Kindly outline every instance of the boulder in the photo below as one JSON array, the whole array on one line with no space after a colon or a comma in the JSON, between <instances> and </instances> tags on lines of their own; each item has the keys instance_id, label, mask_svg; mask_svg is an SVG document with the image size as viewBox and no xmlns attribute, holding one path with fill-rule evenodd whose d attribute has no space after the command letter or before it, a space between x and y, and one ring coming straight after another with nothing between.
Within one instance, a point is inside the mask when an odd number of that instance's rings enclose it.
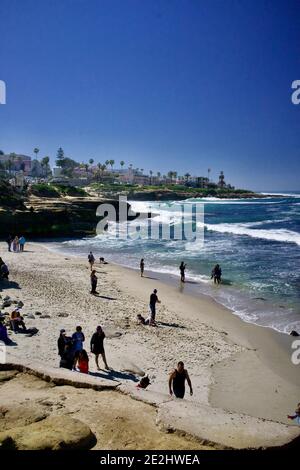
<instances>
[{"instance_id":1,"label":"boulder","mask_svg":"<svg viewBox=\"0 0 300 470\"><path fill-rule=\"evenodd\" d=\"M0 433L0 450L52 450L77 449L89 449L95 445L96 439L89 427L84 423L71 417L70 416L51 416L41 421L24 426L17 427Z\"/></svg>"}]
</instances>

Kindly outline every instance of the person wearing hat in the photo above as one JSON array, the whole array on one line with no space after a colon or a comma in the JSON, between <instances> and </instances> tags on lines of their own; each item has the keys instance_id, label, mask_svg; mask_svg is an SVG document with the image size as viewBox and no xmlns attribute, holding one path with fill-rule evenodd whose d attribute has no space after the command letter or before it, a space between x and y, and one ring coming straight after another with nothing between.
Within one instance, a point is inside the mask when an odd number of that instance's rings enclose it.
<instances>
[{"instance_id":1,"label":"person wearing hat","mask_svg":"<svg viewBox=\"0 0 300 470\"><path fill-rule=\"evenodd\" d=\"M149 303L151 315L151 320L150 324L153 325L155 325L156 307L156 303L160 303L160 301L158 298L157 293L157 289L154 289L154 290L150 297L150 305Z\"/></svg>"},{"instance_id":2,"label":"person wearing hat","mask_svg":"<svg viewBox=\"0 0 300 470\"><path fill-rule=\"evenodd\" d=\"M65 329L61 329L60 331L60 335L57 342L58 350L58 354L61 358L62 357L65 350L65 345L66 347L67 341L66 333Z\"/></svg>"},{"instance_id":3,"label":"person wearing hat","mask_svg":"<svg viewBox=\"0 0 300 470\"><path fill-rule=\"evenodd\" d=\"M104 345L105 334L101 326L97 326L96 331L93 335L91 339L90 345L91 347L91 351L95 356L95 360L97 368L97 370L100 370L98 359L99 358L99 354L101 355L105 366L105 369L109 370L109 367L107 363L105 354Z\"/></svg>"}]
</instances>

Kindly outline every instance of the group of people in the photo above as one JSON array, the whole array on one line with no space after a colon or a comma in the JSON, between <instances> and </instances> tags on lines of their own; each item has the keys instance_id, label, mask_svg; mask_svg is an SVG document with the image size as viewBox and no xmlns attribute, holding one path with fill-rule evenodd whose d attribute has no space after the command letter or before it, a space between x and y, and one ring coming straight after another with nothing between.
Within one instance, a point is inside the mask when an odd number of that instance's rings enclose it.
<instances>
[{"instance_id":1,"label":"group of people","mask_svg":"<svg viewBox=\"0 0 300 470\"><path fill-rule=\"evenodd\" d=\"M211 275L211 279L213 279L215 284L220 284L221 282L222 271L219 264L216 264L212 270ZM181 282L185 283L185 275L186 267L187 265L182 261L179 267L180 278ZM143 257L140 261L140 271L141 277L144 277L145 263L145 261Z\"/></svg>"},{"instance_id":2,"label":"group of people","mask_svg":"<svg viewBox=\"0 0 300 470\"><path fill-rule=\"evenodd\" d=\"M25 245L26 241L25 237L23 235L20 237L17 236L13 237L10 235L9 235L6 241L8 246L8 251L11 252L11 251L16 252L23 252L24 250Z\"/></svg>"},{"instance_id":3,"label":"group of people","mask_svg":"<svg viewBox=\"0 0 300 470\"><path fill-rule=\"evenodd\" d=\"M75 331L71 336L67 336L65 329L60 329L60 335L57 342L58 349L58 353L60 357L60 367L72 370L78 370L83 373L89 373L89 357L87 352L84 348L85 337L81 326L77 326ZM101 356L106 370L110 370L107 362L104 347L105 334L101 326L97 326L96 330L92 336L90 343L90 351L94 354L97 370L100 370L99 361L99 355Z\"/></svg>"},{"instance_id":4,"label":"group of people","mask_svg":"<svg viewBox=\"0 0 300 470\"><path fill-rule=\"evenodd\" d=\"M0 256L0 280L2 279L9 280L9 269L7 265Z\"/></svg>"}]
</instances>

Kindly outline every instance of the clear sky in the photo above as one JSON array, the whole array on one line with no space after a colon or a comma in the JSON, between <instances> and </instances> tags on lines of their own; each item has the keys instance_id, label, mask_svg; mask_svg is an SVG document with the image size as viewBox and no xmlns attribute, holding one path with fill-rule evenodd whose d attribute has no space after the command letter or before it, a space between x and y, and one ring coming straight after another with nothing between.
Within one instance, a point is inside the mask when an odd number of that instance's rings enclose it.
<instances>
[{"instance_id":1,"label":"clear sky","mask_svg":"<svg viewBox=\"0 0 300 470\"><path fill-rule=\"evenodd\" d=\"M300 78L300 0L27 0L0 0L0 79L7 83L7 105L0 105L0 150L32 155L33 147L40 148L40 158L48 154L54 164L57 147L62 146L67 156L84 162L91 158L103 162L107 159L122 160L137 167L164 173L170 170L206 176L208 167L212 168L212 177L216 178L220 170L224 170L226 179L237 186L263 190L300 190L300 105L296 106L291 103L291 82Z\"/></svg>"}]
</instances>

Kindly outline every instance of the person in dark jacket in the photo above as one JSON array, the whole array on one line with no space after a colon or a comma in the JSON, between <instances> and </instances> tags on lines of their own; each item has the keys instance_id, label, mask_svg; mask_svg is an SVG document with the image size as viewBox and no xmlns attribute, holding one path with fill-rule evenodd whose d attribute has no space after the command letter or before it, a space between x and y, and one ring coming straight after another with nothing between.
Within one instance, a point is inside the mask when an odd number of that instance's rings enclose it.
<instances>
[{"instance_id":1,"label":"person in dark jacket","mask_svg":"<svg viewBox=\"0 0 300 470\"><path fill-rule=\"evenodd\" d=\"M94 270L93 270L90 277L91 279L91 291L90 293L94 295L98 294L97 289L97 285L98 279L96 275L96 271Z\"/></svg>"},{"instance_id":2,"label":"person in dark jacket","mask_svg":"<svg viewBox=\"0 0 300 470\"><path fill-rule=\"evenodd\" d=\"M9 235L6 241L8 246L8 251L11 252L11 246L13 241L13 237L10 235Z\"/></svg>"},{"instance_id":3,"label":"person in dark jacket","mask_svg":"<svg viewBox=\"0 0 300 470\"><path fill-rule=\"evenodd\" d=\"M57 342L58 350L58 355L60 355L62 357L65 351L65 348L66 344L70 342L70 338L67 337L65 329L61 329L60 331L60 335Z\"/></svg>"},{"instance_id":4,"label":"person in dark jacket","mask_svg":"<svg viewBox=\"0 0 300 470\"><path fill-rule=\"evenodd\" d=\"M74 366L74 354L72 350L72 344L71 342L67 342L65 346L65 349L61 357L60 363L60 367L62 368L66 368L67 369L72 370Z\"/></svg>"},{"instance_id":5,"label":"person in dark jacket","mask_svg":"<svg viewBox=\"0 0 300 470\"><path fill-rule=\"evenodd\" d=\"M99 364L98 360L100 354L102 358L105 366L105 370L109 370L109 367L107 363L105 354L104 345L105 334L101 326L97 326L96 332L93 335L90 343L91 351L95 356L95 360L97 368L97 370L100 370Z\"/></svg>"}]
</instances>

